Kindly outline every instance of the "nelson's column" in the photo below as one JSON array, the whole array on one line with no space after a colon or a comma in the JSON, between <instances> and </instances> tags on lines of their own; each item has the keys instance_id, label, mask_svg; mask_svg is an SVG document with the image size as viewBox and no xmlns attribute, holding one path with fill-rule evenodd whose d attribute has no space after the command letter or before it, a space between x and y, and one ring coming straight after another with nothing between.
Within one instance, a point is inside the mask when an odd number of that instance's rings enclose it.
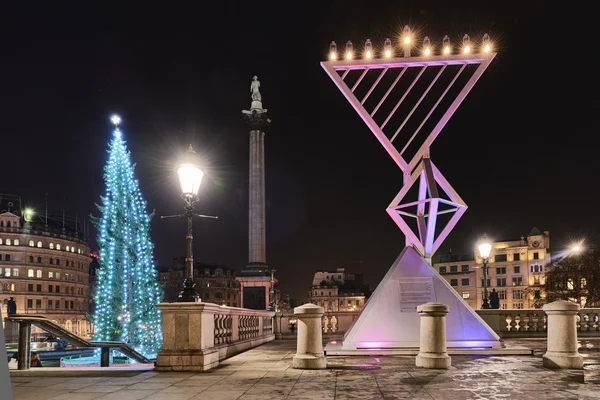
<instances>
[{"instance_id":1,"label":"nelson's column","mask_svg":"<svg viewBox=\"0 0 600 400\"><path fill-rule=\"evenodd\" d=\"M236 279L240 282L241 296L241 307L246 308L263 310L274 307L274 298L272 286L276 281L272 276L272 271L266 263L266 224L265 201L265 173L264 130L271 122L267 114L267 109L262 108L262 100L260 92L260 81L254 75L250 89L252 101L250 110L243 110L242 115L250 129L249 164L249 262Z\"/></svg>"}]
</instances>

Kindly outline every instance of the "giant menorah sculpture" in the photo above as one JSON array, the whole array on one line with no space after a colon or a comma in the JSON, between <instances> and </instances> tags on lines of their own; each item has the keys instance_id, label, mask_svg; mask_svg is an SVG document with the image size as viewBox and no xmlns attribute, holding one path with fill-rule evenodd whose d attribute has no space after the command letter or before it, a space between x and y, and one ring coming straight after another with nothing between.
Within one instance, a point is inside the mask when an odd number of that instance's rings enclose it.
<instances>
[{"instance_id":1,"label":"giant menorah sculpture","mask_svg":"<svg viewBox=\"0 0 600 400\"><path fill-rule=\"evenodd\" d=\"M370 39L366 41L360 58L356 55L352 42L347 42L345 51L340 59L335 42L330 45L330 60L320 64L403 172L404 185L386 210L406 236L406 246L377 288L344 338L343 344L336 343L327 345L327 354L346 354L374 348L397 349L418 346L419 322L415 306L430 301L443 302L451 307L447 318L448 346L460 348L501 348L498 335L474 312L462 298L430 265L431 258L468 207L430 159L430 147L446 124L495 56L489 36L485 35L475 49L468 35L464 35L458 51L452 49L449 37L443 37L440 54L436 55L430 39L425 37L420 46L420 54L417 58L410 55L416 48L410 28L405 26L400 43L403 57L394 57L399 47L393 45L391 39L386 39L378 59ZM441 215L449 216L444 227L439 224ZM415 190L417 199L411 201L408 197Z\"/></svg>"},{"instance_id":2,"label":"giant menorah sculpture","mask_svg":"<svg viewBox=\"0 0 600 400\"><path fill-rule=\"evenodd\" d=\"M405 235L407 244L411 244L418 248L425 258L430 259L466 210L467 206L430 159L430 147L461 103L495 56L488 34L484 36L479 48L480 52L475 53L468 36L464 36L459 54L452 54L450 39L445 37L442 44L442 55L433 55L430 38L424 37L421 57L410 57L414 41L409 28L405 26L402 41L404 58L393 58L392 40L386 39L381 59L375 59L370 39L365 44L363 58L356 60L352 43L348 41L344 57L338 61L335 42L330 45L330 61L320 63L404 174L404 185L386 210ZM470 77L429 131L423 129L434 114L440 111L438 108L470 64L476 66ZM402 79L408 80L402 94L388 113L376 122L375 118L380 116L382 106ZM380 99L366 104L385 76L393 71L398 71ZM360 100L355 94L370 71L378 75ZM404 120L396 127L392 127L390 122L407 102L409 95L413 95L412 102L409 107L404 107ZM432 69L436 70L431 80L419 88L417 97L413 91L426 71ZM436 231L437 216L449 213L454 214L440 232ZM418 136L425 138L410 159L405 152ZM409 190L419 181L417 201L403 202ZM361 71L359 76L350 86L345 80L351 71ZM409 132L408 128L419 108L421 119ZM436 97L426 105L424 101L432 91L436 87ZM417 230L411 227L405 218L415 218ZM408 77L410 69L419 71ZM438 185L446 194L447 198L438 190ZM401 135L405 139L399 144ZM450 79L443 80L449 73Z\"/></svg>"}]
</instances>

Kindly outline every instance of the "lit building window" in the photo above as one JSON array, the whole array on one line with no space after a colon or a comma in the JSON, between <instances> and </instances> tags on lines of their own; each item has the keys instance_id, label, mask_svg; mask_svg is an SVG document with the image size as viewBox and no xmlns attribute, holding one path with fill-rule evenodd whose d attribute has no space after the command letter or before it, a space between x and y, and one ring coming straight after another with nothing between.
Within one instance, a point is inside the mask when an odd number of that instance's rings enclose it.
<instances>
[{"instance_id":1,"label":"lit building window","mask_svg":"<svg viewBox=\"0 0 600 400\"><path fill-rule=\"evenodd\" d=\"M463 291L462 294L462 298L465 299L469 299L470 297L470 292L466 291Z\"/></svg>"},{"instance_id":2,"label":"lit building window","mask_svg":"<svg viewBox=\"0 0 600 400\"><path fill-rule=\"evenodd\" d=\"M51 271L48 272L48 277L49 279L53 279L54 277L54 273Z\"/></svg>"},{"instance_id":3,"label":"lit building window","mask_svg":"<svg viewBox=\"0 0 600 400\"><path fill-rule=\"evenodd\" d=\"M69 246L66 246L66 250L67 252L71 249L70 248Z\"/></svg>"},{"instance_id":4,"label":"lit building window","mask_svg":"<svg viewBox=\"0 0 600 400\"><path fill-rule=\"evenodd\" d=\"M19 245L19 240L17 239L14 240L14 245L17 246Z\"/></svg>"},{"instance_id":5,"label":"lit building window","mask_svg":"<svg viewBox=\"0 0 600 400\"><path fill-rule=\"evenodd\" d=\"M13 276L15 277L19 276L19 269L17 268L13 268Z\"/></svg>"},{"instance_id":6,"label":"lit building window","mask_svg":"<svg viewBox=\"0 0 600 400\"><path fill-rule=\"evenodd\" d=\"M28 277L34 277L34 271L33 269L29 269L28 272Z\"/></svg>"},{"instance_id":7,"label":"lit building window","mask_svg":"<svg viewBox=\"0 0 600 400\"><path fill-rule=\"evenodd\" d=\"M36 277L38 278L42 278L42 270L37 270L36 273Z\"/></svg>"},{"instance_id":8,"label":"lit building window","mask_svg":"<svg viewBox=\"0 0 600 400\"><path fill-rule=\"evenodd\" d=\"M11 239L6 239L6 245L11 245Z\"/></svg>"},{"instance_id":9,"label":"lit building window","mask_svg":"<svg viewBox=\"0 0 600 400\"><path fill-rule=\"evenodd\" d=\"M56 247L57 250L61 250L61 248L60 244L57 244Z\"/></svg>"},{"instance_id":10,"label":"lit building window","mask_svg":"<svg viewBox=\"0 0 600 400\"><path fill-rule=\"evenodd\" d=\"M36 246L35 245L33 240L30 240L29 242L29 246L32 247Z\"/></svg>"},{"instance_id":11,"label":"lit building window","mask_svg":"<svg viewBox=\"0 0 600 400\"><path fill-rule=\"evenodd\" d=\"M10 289L11 291L15 291L15 284L13 283L11 283Z\"/></svg>"},{"instance_id":12,"label":"lit building window","mask_svg":"<svg viewBox=\"0 0 600 400\"><path fill-rule=\"evenodd\" d=\"M50 243L49 246L50 249L54 249L54 244L52 243Z\"/></svg>"},{"instance_id":13,"label":"lit building window","mask_svg":"<svg viewBox=\"0 0 600 400\"><path fill-rule=\"evenodd\" d=\"M75 251L74 247L71 247L71 252L74 253Z\"/></svg>"},{"instance_id":14,"label":"lit building window","mask_svg":"<svg viewBox=\"0 0 600 400\"><path fill-rule=\"evenodd\" d=\"M6 268L5 271L5 275L6 277L10 277L11 275L11 270L10 268Z\"/></svg>"},{"instance_id":15,"label":"lit building window","mask_svg":"<svg viewBox=\"0 0 600 400\"><path fill-rule=\"evenodd\" d=\"M42 247L42 242L40 241L37 242L37 247L40 248Z\"/></svg>"},{"instance_id":16,"label":"lit building window","mask_svg":"<svg viewBox=\"0 0 600 400\"><path fill-rule=\"evenodd\" d=\"M3 243L2 239L0 237L0 245L4 244Z\"/></svg>"}]
</instances>

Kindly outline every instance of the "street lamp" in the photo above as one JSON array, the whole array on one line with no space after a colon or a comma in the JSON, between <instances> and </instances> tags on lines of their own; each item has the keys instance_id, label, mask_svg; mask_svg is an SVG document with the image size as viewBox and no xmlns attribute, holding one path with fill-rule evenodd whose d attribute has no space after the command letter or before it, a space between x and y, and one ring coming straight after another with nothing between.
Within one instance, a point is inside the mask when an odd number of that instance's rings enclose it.
<instances>
[{"instance_id":1,"label":"street lamp","mask_svg":"<svg viewBox=\"0 0 600 400\"><path fill-rule=\"evenodd\" d=\"M275 311L275 301L274 280L274 274L276 271L276 269L271 267L270 270L270 281L269 298L269 302L268 311Z\"/></svg>"},{"instance_id":2,"label":"street lamp","mask_svg":"<svg viewBox=\"0 0 600 400\"><path fill-rule=\"evenodd\" d=\"M483 302L481 308L483 309L487 309L491 308L489 302L487 286L488 276L488 265L489 257L491 250L491 245L484 236L480 243L478 247L480 255L483 261L483 287L484 295Z\"/></svg>"},{"instance_id":3,"label":"street lamp","mask_svg":"<svg viewBox=\"0 0 600 400\"><path fill-rule=\"evenodd\" d=\"M198 192L204 174L198 164L196 154L191 144L190 144L187 151L184 155L178 168L177 173L181 189L181 197L185 202L185 213L179 215L163 216L160 218L181 217L187 217L187 233L186 240L187 244L186 263L186 276L183 290L179 293L177 302L199 302L200 298L195 289L193 269L193 251L192 246L193 242L192 227L192 219L194 216L208 218L219 218L215 216L200 215L193 213L194 207L194 203L198 201Z\"/></svg>"}]
</instances>

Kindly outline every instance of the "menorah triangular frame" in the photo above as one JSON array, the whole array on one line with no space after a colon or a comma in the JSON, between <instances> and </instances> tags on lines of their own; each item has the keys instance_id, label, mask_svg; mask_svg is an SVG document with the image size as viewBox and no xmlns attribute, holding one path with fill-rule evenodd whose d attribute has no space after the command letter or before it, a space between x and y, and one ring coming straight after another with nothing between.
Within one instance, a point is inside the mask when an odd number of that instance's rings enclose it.
<instances>
[{"instance_id":1,"label":"menorah triangular frame","mask_svg":"<svg viewBox=\"0 0 600 400\"><path fill-rule=\"evenodd\" d=\"M326 351L349 354L354 350L361 354L364 349L375 348L390 350L401 348L418 347L419 320L413 303L408 309L398 292L402 290L401 285L416 279L425 291L422 295L449 305L451 309L447 319L448 345L459 348L501 348L502 344L498 336L431 265L431 257L440 246L468 207L430 160L430 146L494 58L494 52L480 54L469 54L363 60L344 60L321 62L323 68L395 162L403 172L405 184L386 210L406 236L406 246L376 289L344 337L343 343L327 344ZM400 152L393 143L400 132L414 115L417 108L423 106L422 100L429 94L433 86L440 83L439 78L452 65L458 66L457 71L418 125ZM404 153L417 136L468 65L474 65L476 69L431 130L412 158L406 160ZM427 87L423 89L416 103L390 138L384 133L384 129L428 67L438 67L437 72ZM380 123L375 121L374 116L400 80L411 67L420 69L387 117ZM365 103L380 83L388 70L401 69L371 113L365 109ZM370 70L380 70L379 75L360 101L354 93ZM443 213L454 213L444 228L436 235L438 216ZM417 201L402 203L409 191L418 182ZM351 87L344 81L350 71L363 71ZM405 218L416 218L416 232L410 227ZM410 207L416 208L416 212L411 213L406 210ZM445 192L448 198L442 198L440 188ZM440 210L440 204L445 204L448 208Z\"/></svg>"}]
</instances>

